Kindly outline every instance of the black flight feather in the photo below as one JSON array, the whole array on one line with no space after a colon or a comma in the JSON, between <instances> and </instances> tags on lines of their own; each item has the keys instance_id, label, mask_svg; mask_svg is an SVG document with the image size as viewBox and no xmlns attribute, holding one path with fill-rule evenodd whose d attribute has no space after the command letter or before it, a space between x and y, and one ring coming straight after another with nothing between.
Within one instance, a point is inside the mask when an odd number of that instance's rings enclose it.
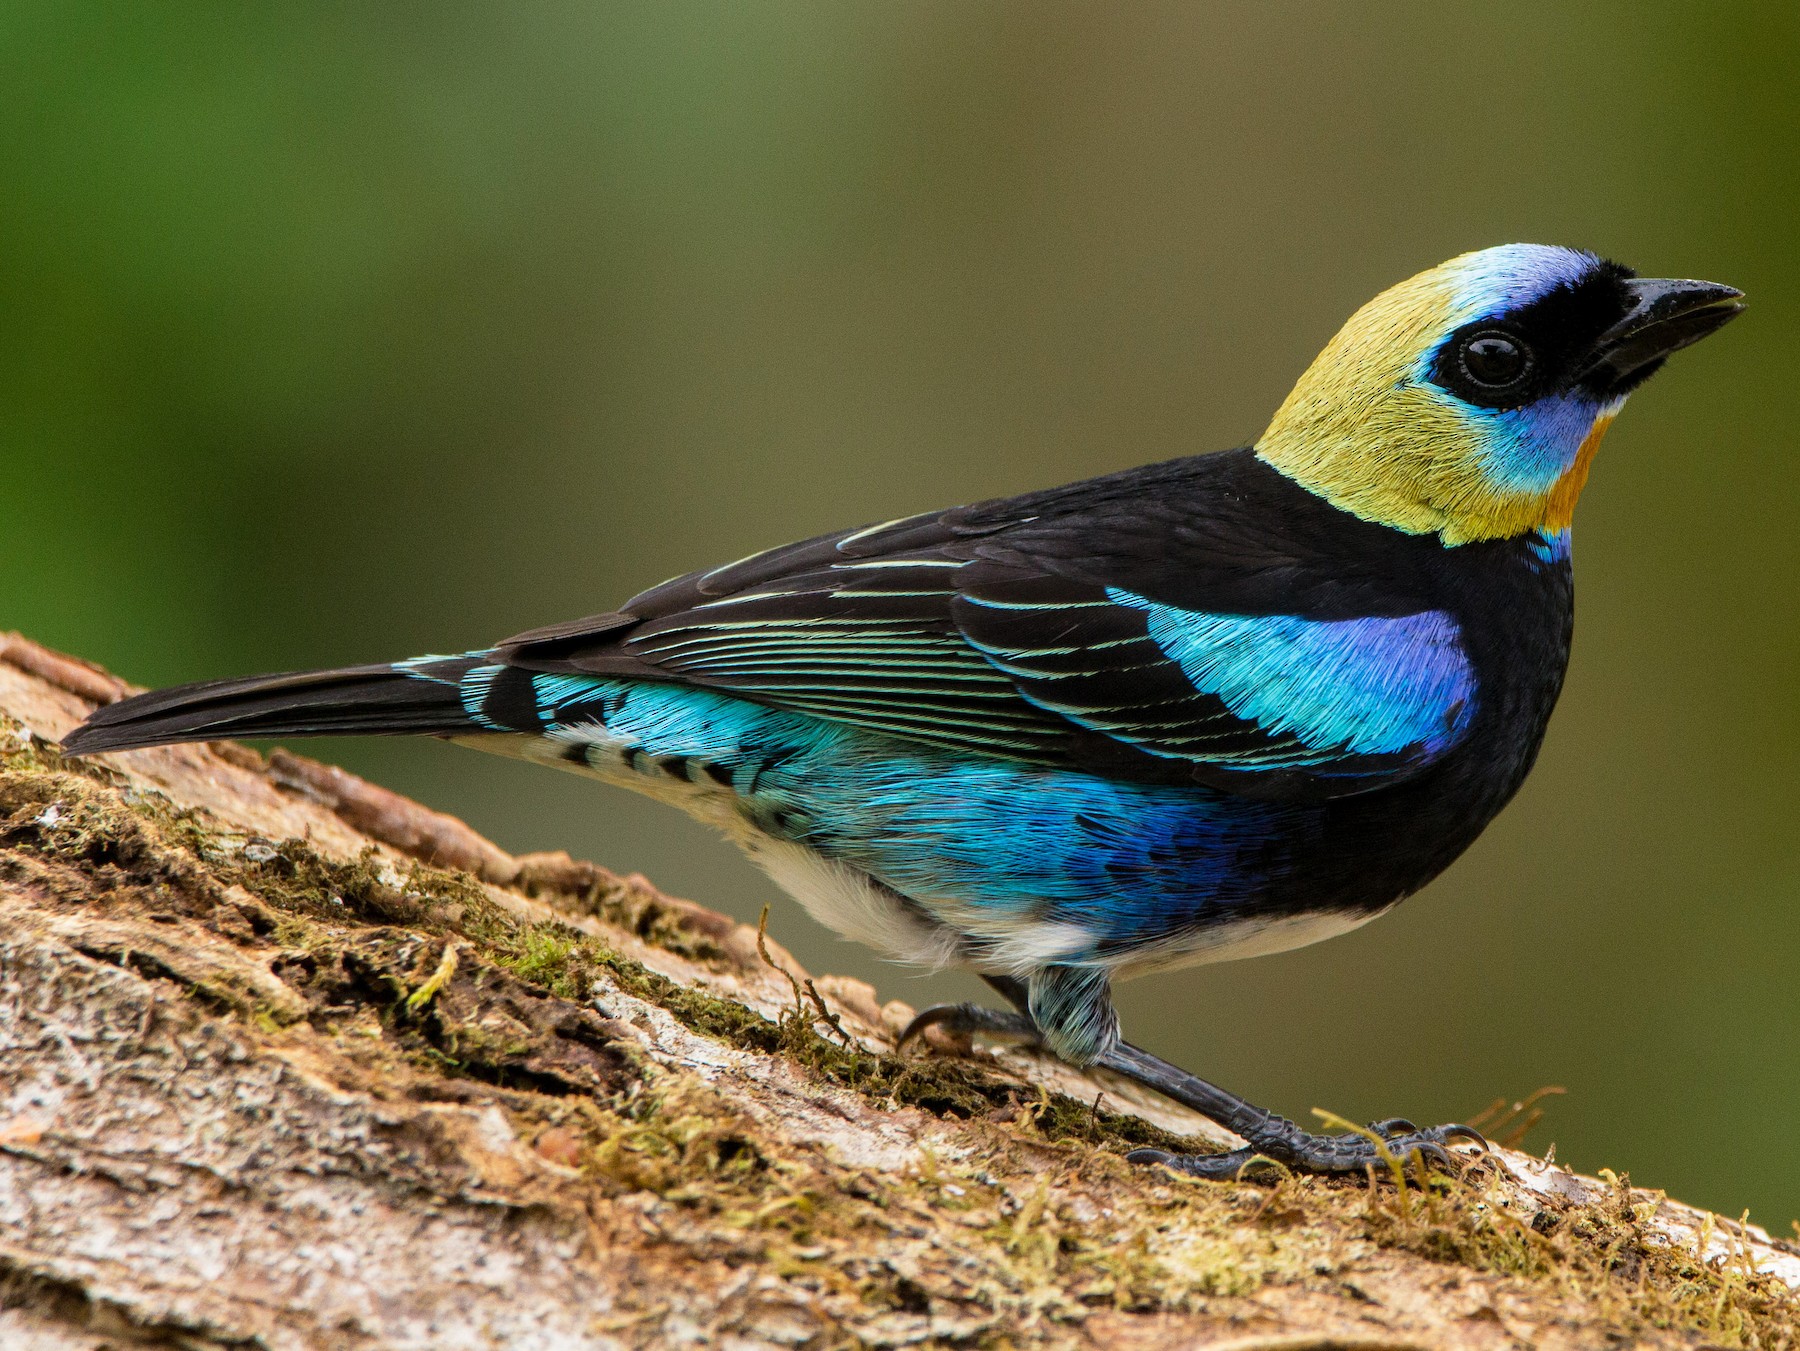
<instances>
[{"instance_id":1,"label":"black flight feather","mask_svg":"<svg viewBox=\"0 0 1800 1351\"><path fill-rule=\"evenodd\" d=\"M62 740L66 754L81 755L184 742L248 737L444 733L471 729L475 724L462 707L455 681L472 661L456 657L432 664L430 676L421 675L417 666L374 665L200 682L147 693L99 709Z\"/></svg>"}]
</instances>

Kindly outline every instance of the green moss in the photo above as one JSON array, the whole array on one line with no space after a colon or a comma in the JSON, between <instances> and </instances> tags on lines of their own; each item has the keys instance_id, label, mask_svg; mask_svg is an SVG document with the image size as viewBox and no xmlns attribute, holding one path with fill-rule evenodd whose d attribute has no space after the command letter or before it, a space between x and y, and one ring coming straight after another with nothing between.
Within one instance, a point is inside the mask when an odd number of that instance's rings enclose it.
<instances>
[{"instance_id":1,"label":"green moss","mask_svg":"<svg viewBox=\"0 0 1800 1351\"><path fill-rule=\"evenodd\" d=\"M1192 1147L1134 1118L1022 1087L964 1059L871 1053L818 1035L817 1011L802 1000L775 1021L715 994L676 983L567 923L521 921L468 876L419 865L398 867L372 848L353 860L328 859L298 840L275 844L228 832L94 766L66 763L0 725L0 869L28 866L70 887L67 900L213 915L234 885L256 897L259 931L293 960L366 982L365 1004L334 1024L322 1009L313 1020L364 1065L426 1076L472 1076L500 1086L526 1137L553 1123L577 1133L579 1171L605 1193L649 1191L702 1227L717 1250L804 1279L870 1310L953 1310L967 1315L965 1343L979 1346L1017 1327L1074 1325L1091 1309L1182 1310L1293 1282L1334 1290L1341 1271L1381 1249L1493 1275L1579 1311L1583 1323L1627 1340L1661 1328L1720 1345L1766 1348L1800 1345L1800 1316L1793 1295L1740 1260L1704 1262L1670 1245L1651 1224L1654 1203L1622 1182L1596 1201L1538 1209L1488 1165L1429 1184L1284 1177L1262 1186L1180 1180L1128 1167L1117 1152L1139 1146ZM883 1105L902 1104L973 1122L954 1158L921 1150L914 1166L869 1177L757 1124L696 1077L616 1060L591 1087L537 1066L534 1044L496 1011L520 1008L518 989L589 1008L597 983L658 1005L691 1030L748 1051L787 1057L817 1077ZM867 1258L928 1224L953 1224L955 1263L902 1274ZM271 1037L283 1028L268 1009L233 1014ZM654 938L667 938L649 908L624 917Z\"/></svg>"},{"instance_id":2,"label":"green moss","mask_svg":"<svg viewBox=\"0 0 1800 1351\"><path fill-rule=\"evenodd\" d=\"M1548 1287L1582 1303L1595 1323L1630 1331L1650 1328L1701 1333L1715 1346L1771 1348L1800 1346L1800 1306L1791 1290L1772 1276L1756 1273L1746 1245L1739 1256L1703 1261L1651 1223L1662 1199L1632 1189L1626 1178L1601 1170L1611 1189L1601 1198L1582 1203L1554 1203L1522 1213L1497 1161L1477 1161L1460 1180L1438 1177L1425 1189L1406 1184L1366 1191L1362 1216L1369 1236L1381 1245L1406 1250L1438 1262L1505 1275Z\"/></svg>"},{"instance_id":3,"label":"green moss","mask_svg":"<svg viewBox=\"0 0 1800 1351\"><path fill-rule=\"evenodd\" d=\"M499 965L521 978L561 998L581 998L583 993L576 984L584 964L578 958L578 935L545 926L536 926L524 931L516 953L492 954Z\"/></svg>"},{"instance_id":4,"label":"green moss","mask_svg":"<svg viewBox=\"0 0 1800 1351\"><path fill-rule=\"evenodd\" d=\"M528 866L517 884L527 897L546 898L566 913L591 916L652 945L704 964L725 960L725 951L713 937L692 927L685 908L675 905L639 880L621 878L594 868L591 882L578 893L568 892L566 878L559 878L557 887L548 887Z\"/></svg>"},{"instance_id":5,"label":"green moss","mask_svg":"<svg viewBox=\"0 0 1800 1351\"><path fill-rule=\"evenodd\" d=\"M177 809L164 798L145 794L120 813L116 799L99 803L89 767L82 761L78 773L54 775L71 797L95 804L87 835L138 839L153 854L141 827L149 825L161 843L205 862L218 881L242 886L277 912L281 939L303 949L318 942L317 922L340 924L352 920L405 926L425 933L466 937L483 958L555 997L585 1002L602 973L632 995L662 1007L690 1029L748 1051L788 1056L829 1082L852 1089L883 1105L904 1105L966 1120L1004 1109L1022 1111L1023 1125L1049 1140L1125 1149L1147 1146L1180 1150L1196 1146L1133 1117L1053 1095L1021 1103L1019 1086L964 1060L923 1055L877 1055L818 1036L811 1011L800 1006L776 1022L728 999L672 981L568 924L523 922L494 903L474 878L417 863L398 875L372 847L353 861L332 860L295 839L277 845L220 835L198 814ZM646 905L633 912L636 928L657 923ZM46 780L32 776L39 798L56 791Z\"/></svg>"}]
</instances>

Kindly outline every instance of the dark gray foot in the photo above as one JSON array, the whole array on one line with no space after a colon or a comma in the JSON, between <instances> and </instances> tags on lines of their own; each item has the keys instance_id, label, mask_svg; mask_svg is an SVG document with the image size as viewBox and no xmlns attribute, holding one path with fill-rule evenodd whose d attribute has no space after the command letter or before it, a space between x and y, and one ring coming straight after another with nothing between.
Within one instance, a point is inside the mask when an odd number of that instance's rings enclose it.
<instances>
[{"instance_id":1,"label":"dark gray foot","mask_svg":"<svg viewBox=\"0 0 1800 1351\"><path fill-rule=\"evenodd\" d=\"M1460 1141L1486 1147L1485 1138L1472 1128L1458 1124L1422 1128L1400 1117L1373 1123L1368 1129L1381 1143L1359 1134L1320 1135L1307 1132L1291 1121L1255 1106L1124 1042L1099 1063L1205 1115L1245 1138L1246 1148L1215 1155L1179 1155L1152 1149L1135 1150L1126 1157L1133 1162L1164 1166L1196 1177L1231 1178L1263 1159L1293 1171L1323 1174L1363 1172L1370 1167L1385 1168L1390 1157L1407 1166L1416 1156L1425 1168L1452 1169L1454 1161L1447 1146Z\"/></svg>"},{"instance_id":2,"label":"dark gray foot","mask_svg":"<svg viewBox=\"0 0 1800 1351\"><path fill-rule=\"evenodd\" d=\"M899 1039L902 1046L928 1027L937 1026L953 1032L982 1035L1011 1042L1039 1046L1074 1066L1093 1064L1119 1042L1118 1019L1110 1001L1107 975L1103 970L1053 964L1035 972L1029 983L1002 976L983 977L1014 1005L1014 1012L1001 1013L973 1004L935 1006L917 1015Z\"/></svg>"},{"instance_id":3,"label":"dark gray foot","mask_svg":"<svg viewBox=\"0 0 1800 1351\"><path fill-rule=\"evenodd\" d=\"M900 1034L898 1045L902 1050L929 1028L938 1027L955 1034L970 1035L978 1034L1019 1044L1036 1045L1041 1039L1037 1028L1025 1014L1014 1012L1004 1012L969 1003L936 1006L920 1011Z\"/></svg>"},{"instance_id":4,"label":"dark gray foot","mask_svg":"<svg viewBox=\"0 0 1800 1351\"><path fill-rule=\"evenodd\" d=\"M1401 1132L1385 1129L1390 1123L1375 1123L1368 1129L1383 1142L1379 1149L1374 1141L1357 1134L1321 1135L1306 1132L1289 1120L1273 1118L1267 1131L1259 1133L1248 1147L1215 1155L1182 1155L1154 1149L1137 1149L1126 1156L1129 1162L1163 1166L1194 1177L1229 1180L1270 1161L1292 1171L1319 1174L1364 1173L1368 1168L1386 1169L1390 1158L1405 1167L1452 1171L1455 1162L1446 1146L1457 1141L1487 1146L1484 1138L1470 1127L1454 1124L1425 1128L1410 1128Z\"/></svg>"},{"instance_id":5,"label":"dark gray foot","mask_svg":"<svg viewBox=\"0 0 1800 1351\"><path fill-rule=\"evenodd\" d=\"M1296 1172L1323 1174L1359 1173L1388 1166L1383 1153L1407 1166L1454 1168L1448 1145L1466 1141L1486 1148L1486 1140L1472 1128L1457 1124L1421 1128L1402 1118L1385 1119L1368 1127L1381 1143L1359 1134L1321 1135L1305 1131L1293 1122L1255 1106L1128 1043L1119 1042L1093 1062L1203 1114L1246 1139L1247 1147L1216 1155L1184 1155L1144 1148L1127 1154L1128 1161L1166 1167L1199 1178L1230 1179L1267 1161ZM902 1048L931 1026L1031 1045L1043 1039L1030 1017L1021 1012L1003 1012L972 1004L940 1005L920 1012L900 1035Z\"/></svg>"}]
</instances>

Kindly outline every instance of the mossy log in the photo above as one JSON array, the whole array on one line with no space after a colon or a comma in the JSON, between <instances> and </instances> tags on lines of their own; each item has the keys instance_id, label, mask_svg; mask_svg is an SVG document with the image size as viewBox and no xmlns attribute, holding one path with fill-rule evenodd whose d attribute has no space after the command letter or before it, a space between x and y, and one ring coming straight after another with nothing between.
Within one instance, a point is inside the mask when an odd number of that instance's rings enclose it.
<instances>
[{"instance_id":1,"label":"mossy log","mask_svg":"<svg viewBox=\"0 0 1800 1351\"><path fill-rule=\"evenodd\" d=\"M221 743L64 762L56 738L124 684L16 636L0 637L0 1347L195 1347L1229 1347L1794 1346L1800 1338L1800 1251L1752 1227L1695 1211L1619 1178L1586 1179L1511 1149L1465 1156L1457 1178L1197 1182L1125 1165L1123 1150L1143 1142L1229 1143L1210 1122L1027 1053L938 1043L901 1056L893 1037L911 1011L853 980L807 977L781 948L744 924L565 855L514 857L455 821L315 761Z\"/></svg>"}]
</instances>

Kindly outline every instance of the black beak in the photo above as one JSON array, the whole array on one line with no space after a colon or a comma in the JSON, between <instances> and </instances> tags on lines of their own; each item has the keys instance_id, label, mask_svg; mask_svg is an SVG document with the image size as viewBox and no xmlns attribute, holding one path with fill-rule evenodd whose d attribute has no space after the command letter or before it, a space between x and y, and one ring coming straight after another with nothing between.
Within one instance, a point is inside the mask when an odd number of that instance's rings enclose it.
<instances>
[{"instance_id":1,"label":"black beak","mask_svg":"<svg viewBox=\"0 0 1800 1351\"><path fill-rule=\"evenodd\" d=\"M1603 392L1621 395L1649 377L1670 354L1696 342L1720 328L1743 310L1742 292L1727 286L1696 280L1634 279L1623 282L1630 306L1624 317L1600 335L1578 379Z\"/></svg>"}]
</instances>

